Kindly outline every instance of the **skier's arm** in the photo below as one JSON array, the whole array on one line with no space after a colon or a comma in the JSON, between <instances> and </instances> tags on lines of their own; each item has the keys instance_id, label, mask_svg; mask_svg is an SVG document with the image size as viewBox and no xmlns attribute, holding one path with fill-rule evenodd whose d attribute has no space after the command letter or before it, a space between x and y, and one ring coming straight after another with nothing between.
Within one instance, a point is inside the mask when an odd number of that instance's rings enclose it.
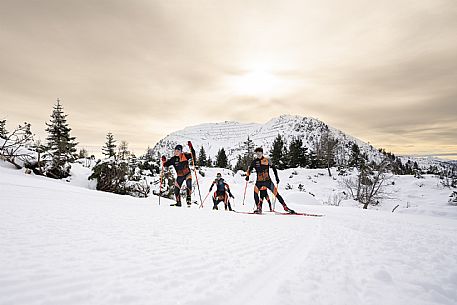
<instances>
[{"instance_id":1,"label":"skier's arm","mask_svg":"<svg viewBox=\"0 0 457 305\"><path fill-rule=\"evenodd\" d=\"M172 165L173 164L172 159L173 161L173 157L168 160L167 161L165 156L162 156L162 160L164 167L168 167Z\"/></svg>"},{"instance_id":2,"label":"skier's arm","mask_svg":"<svg viewBox=\"0 0 457 305\"><path fill-rule=\"evenodd\" d=\"M214 180L210 187L209 191L210 193L212 189L215 183L215 182Z\"/></svg>"},{"instance_id":3,"label":"skier's arm","mask_svg":"<svg viewBox=\"0 0 457 305\"><path fill-rule=\"evenodd\" d=\"M254 161L252 161L247 171L246 172L246 181L249 181L249 177L254 167Z\"/></svg>"},{"instance_id":4,"label":"skier's arm","mask_svg":"<svg viewBox=\"0 0 457 305\"><path fill-rule=\"evenodd\" d=\"M230 189L229 185L225 183L225 187L228 193L231 198L235 198L234 197L231 192Z\"/></svg>"}]
</instances>

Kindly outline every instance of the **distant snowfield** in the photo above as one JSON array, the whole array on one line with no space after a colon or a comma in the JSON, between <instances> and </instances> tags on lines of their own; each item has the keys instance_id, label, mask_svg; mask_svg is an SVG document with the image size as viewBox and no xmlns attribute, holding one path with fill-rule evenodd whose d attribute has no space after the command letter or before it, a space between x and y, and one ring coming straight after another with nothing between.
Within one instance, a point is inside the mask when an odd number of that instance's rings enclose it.
<instances>
[{"instance_id":1,"label":"distant snowfield","mask_svg":"<svg viewBox=\"0 0 457 305\"><path fill-rule=\"evenodd\" d=\"M281 191L291 207L299 211L326 214L322 218L273 215L249 215L211 210L209 199L202 210L196 206L177 208L167 206L172 202L163 198L159 207L157 197L139 199L94 191L84 177L83 168L76 168L71 182L57 181L31 175L8 168L3 164L0 169L0 305L55 304L267 304L400 304L457 304L457 208L446 206L445 202L450 190L439 190L433 177L419 180L408 177L397 178L398 197L379 210L366 210L350 207L333 207L320 204L335 190L335 180L311 170L299 170L296 176L287 171L281 172ZM232 187L235 198L235 208L241 210L253 209L252 185L250 183L245 206L241 205L244 183L241 176L230 176L228 171L223 173ZM206 194L217 169L208 169L206 177L201 179L202 197ZM285 185L292 181L303 183L306 192L298 192L296 182L292 190L284 190ZM401 204L394 214L390 212L392 205Z\"/></svg>"}]
</instances>

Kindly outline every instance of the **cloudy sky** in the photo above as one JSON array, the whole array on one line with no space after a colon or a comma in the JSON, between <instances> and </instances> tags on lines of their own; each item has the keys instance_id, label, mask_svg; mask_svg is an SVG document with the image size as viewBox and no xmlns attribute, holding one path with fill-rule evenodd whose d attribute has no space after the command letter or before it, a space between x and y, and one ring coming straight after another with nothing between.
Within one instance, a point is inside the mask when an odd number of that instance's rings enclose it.
<instances>
[{"instance_id":1,"label":"cloudy sky","mask_svg":"<svg viewBox=\"0 0 457 305\"><path fill-rule=\"evenodd\" d=\"M126 139L135 150L141 151L169 133L188 125L229 120L245 122L264 122L283 113L316 117L363 140L397 153L426 154L457 154L457 0L377 0L263 1L235 0L226 1L188 0L145 1L0 0L0 119L6 118L10 128L23 121L31 122L35 133L44 139L44 124L57 97L61 98L75 136L83 146L93 147L102 145L107 131L113 132L117 139Z\"/></svg>"}]
</instances>

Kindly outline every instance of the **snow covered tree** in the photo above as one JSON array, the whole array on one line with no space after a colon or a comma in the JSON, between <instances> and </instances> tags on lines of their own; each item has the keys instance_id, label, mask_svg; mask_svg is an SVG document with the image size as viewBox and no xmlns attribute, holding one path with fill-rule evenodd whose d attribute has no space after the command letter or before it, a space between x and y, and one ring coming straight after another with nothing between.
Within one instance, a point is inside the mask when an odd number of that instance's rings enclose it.
<instances>
[{"instance_id":1,"label":"snow covered tree","mask_svg":"<svg viewBox=\"0 0 457 305\"><path fill-rule=\"evenodd\" d=\"M309 167L309 168L314 169L319 168L319 160L315 151L310 151L308 155Z\"/></svg>"},{"instance_id":2,"label":"snow covered tree","mask_svg":"<svg viewBox=\"0 0 457 305\"><path fill-rule=\"evenodd\" d=\"M207 165L205 166L209 167L213 167L213 162L210 156L208 156L207 163Z\"/></svg>"},{"instance_id":3,"label":"snow covered tree","mask_svg":"<svg viewBox=\"0 0 457 305\"><path fill-rule=\"evenodd\" d=\"M197 165L199 166L206 166L207 164L207 158L206 153L203 146L202 145L199 151L199 157L198 155Z\"/></svg>"},{"instance_id":4,"label":"snow covered tree","mask_svg":"<svg viewBox=\"0 0 457 305\"><path fill-rule=\"evenodd\" d=\"M246 170L246 168L244 166L243 161L241 155L238 155L237 162L234 168L235 173L236 172L240 170Z\"/></svg>"},{"instance_id":5,"label":"snow covered tree","mask_svg":"<svg viewBox=\"0 0 457 305\"><path fill-rule=\"evenodd\" d=\"M351 153L348 164L350 168L351 167L360 168L360 167L364 162L359 146L355 143L353 143L351 149Z\"/></svg>"},{"instance_id":6,"label":"snow covered tree","mask_svg":"<svg viewBox=\"0 0 457 305\"><path fill-rule=\"evenodd\" d=\"M318 157L322 160L322 163L326 166L328 170L329 176L331 176L331 174L330 167L334 166L335 162L335 154L338 143L338 140L333 137L330 133L328 129L322 133L321 138L319 144L319 150L318 150L320 154Z\"/></svg>"},{"instance_id":7,"label":"snow covered tree","mask_svg":"<svg viewBox=\"0 0 457 305\"><path fill-rule=\"evenodd\" d=\"M378 205L382 200L390 198L386 186L389 185L392 175L388 174L391 162L385 159L379 164L372 163L368 164L362 163L359 169L359 172L356 178L351 177L343 179L342 182L343 186L355 200L363 204L363 209L367 209L369 205Z\"/></svg>"},{"instance_id":8,"label":"snow covered tree","mask_svg":"<svg viewBox=\"0 0 457 305\"><path fill-rule=\"evenodd\" d=\"M7 137L8 133L6 127L6 119L2 120L0 120L0 138L6 139L5 138Z\"/></svg>"},{"instance_id":9,"label":"snow covered tree","mask_svg":"<svg viewBox=\"0 0 457 305\"><path fill-rule=\"evenodd\" d=\"M110 132L109 132L106 137L105 147L104 145L102 148L102 153L108 158L115 157L116 153L115 151L116 147L116 142L112 133Z\"/></svg>"},{"instance_id":10,"label":"snow covered tree","mask_svg":"<svg viewBox=\"0 0 457 305\"><path fill-rule=\"evenodd\" d=\"M130 154L130 152L128 149L128 144L125 140L121 141L119 146L118 149L118 158L121 160L127 160Z\"/></svg>"},{"instance_id":11,"label":"snow covered tree","mask_svg":"<svg viewBox=\"0 0 457 305\"><path fill-rule=\"evenodd\" d=\"M47 138L47 144L48 148L47 153L51 159L51 163L46 169L46 174L50 177L60 179L69 176L70 167L69 162L75 161L76 155L76 145L75 138L70 135L71 128L68 126L67 119L67 115L64 114L62 106L58 98L57 102L53 108L50 122L46 123L48 135Z\"/></svg>"},{"instance_id":12,"label":"snow covered tree","mask_svg":"<svg viewBox=\"0 0 457 305\"><path fill-rule=\"evenodd\" d=\"M274 165L279 169L285 169L287 166L287 155L286 144L284 139L279 133L272 144L272 148L270 154L271 160Z\"/></svg>"},{"instance_id":13,"label":"snow covered tree","mask_svg":"<svg viewBox=\"0 0 457 305\"><path fill-rule=\"evenodd\" d=\"M79 152L78 158L80 159L84 159L88 158L88 152L85 148L81 148Z\"/></svg>"},{"instance_id":14,"label":"snow covered tree","mask_svg":"<svg viewBox=\"0 0 457 305\"><path fill-rule=\"evenodd\" d=\"M226 153L224 148L221 148L218 152L216 159L216 167L223 168L228 168L228 161Z\"/></svg>"},{"instance_id":15,"label":"snow covered tree","mask_svg":"<svg viewBox=\"0 0 457 305\"><path fill-rule=\"evenodd\" d=\"M4 160L14 165L17 169L21 169L23 167L15 161L18 159L25 162L33 158L31 151L24 148L29 145L30 145L33 139L33 135L31 131L31 125L25 122L23 125L20 125L10 133L5 135L3 143L0 143L0 159Z\"/></svg>"},{"instance_id":16,"label":"snow covered tree","mask_svg":"<svg viewBox=\"0 0 457 305\"><path fill-rule=\"evenodd\" d=\"M254 144L248 135L248 137L246 141L245 141L241 147L241 148L244 152L244 154L241 158L240 169L246 170L253 160L254 158Z\"/></svg>"}]
</instances>

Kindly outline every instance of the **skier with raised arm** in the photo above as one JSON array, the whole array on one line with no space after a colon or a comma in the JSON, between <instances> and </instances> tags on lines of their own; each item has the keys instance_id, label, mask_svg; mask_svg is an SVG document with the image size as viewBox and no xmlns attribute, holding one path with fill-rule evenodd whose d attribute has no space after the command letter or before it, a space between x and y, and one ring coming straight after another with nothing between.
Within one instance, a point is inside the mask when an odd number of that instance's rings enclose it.
<instances>
[{"instance_id":1,"label":"skier with raised arm","mask_svg":"<svg viewBox=\"0 0 457 305\"><path fill-rule=\"evenodd\" d=\"M246 181L249 181L250 174L251 174L255 168L256 173L256 181L254 189L254 198L257 208L253 213L262 213L262 206L260 203L259 194L260 190L264 187L272 191L275 196L282 205L285 211L291 214L295 214L295 211L289 208L284 201L282 197L278 192L277 188L274 184L271 178L269 173L270 167L272 168L276 179L276 182L279 183L279 179L276 167L271 163L270 159L263 155L263 149L259 147L255 149L255 157L248 169L246 173Z\"/></svg>"},{"instance_id":2,"label":"skier with raised arm","mask_svg":"<svg viewBox=\"0 0 457 305\"><path fill-rule=\"evenodd\" d=\"M192 180L191 169L190 171L189 161L193 158L195 161L195 151L192 145L191 141L188 141L188 145L190 149L191 153L183 152L183 145L176 145L174 152L174 156L167 160L165 156L162 156L162 160L164 167L173 166L177 174L174 188L174 192L176 200L176 203L171 205L181 207L181 198L180 193L181 187L184 182L186 183L186 201L188 206L191 206Z\"/></svg>"}]
</instances>

